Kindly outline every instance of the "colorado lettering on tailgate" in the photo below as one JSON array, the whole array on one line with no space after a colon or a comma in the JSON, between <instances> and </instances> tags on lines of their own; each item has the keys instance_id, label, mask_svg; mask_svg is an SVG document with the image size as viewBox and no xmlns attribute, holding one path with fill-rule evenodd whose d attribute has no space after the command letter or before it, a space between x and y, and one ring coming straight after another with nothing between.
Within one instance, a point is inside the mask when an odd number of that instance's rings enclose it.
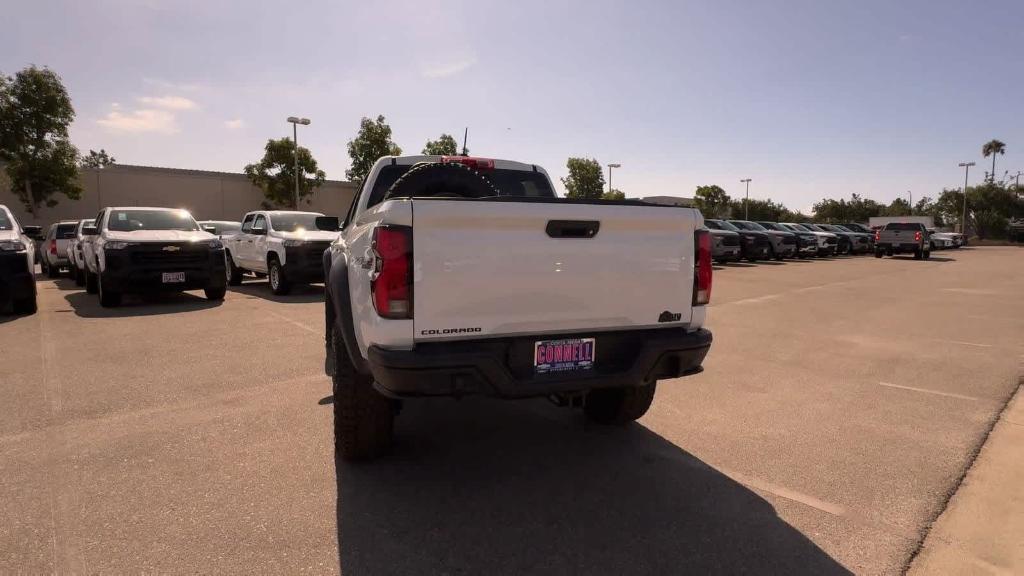
<instances>
[{"instance_id":1,"label":"colorado lettering on tailgate","mask_svg":"<svg viewBox=\"0 0 1024 576\"><path fill-rule=\"evenodd\" d=\"M468 328L456 328L434 329L429 329L421 330L421 335L447 335L456 334L477 333L482 332L482 328L478 327L472 327Z\"/></svg>"}]
</instances>

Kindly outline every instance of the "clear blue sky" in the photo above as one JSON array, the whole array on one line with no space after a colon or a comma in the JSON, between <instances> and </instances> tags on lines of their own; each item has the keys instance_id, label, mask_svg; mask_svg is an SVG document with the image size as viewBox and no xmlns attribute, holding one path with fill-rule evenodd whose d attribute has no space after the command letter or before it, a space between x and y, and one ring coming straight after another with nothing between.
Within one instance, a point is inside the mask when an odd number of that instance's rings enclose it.
<instances>
[{"instance_id":1,"label":"clear blue sky","mask_svg":"<svg viewBox=\"0 0 1024 576\"><path fill-rule=\"evenodd\" d=\"M82 150L105 148L122 163L233 171L258 158L266 138L290 135L289 115L307 116L314 122L299 133L330 178L342 179L349 160L344 147L362 116L385 114L402 149L413 154L442 132L458 135L469 125L471 153L536 162L561 177L568 155L622 163L613 183L630 195L692 195L695 185L717 183L735 196L742 194L741 178L752 177L751 195L806 210L819 198L859 193L883 202L912 190L915 198L963 184L958 161L977 160L973 182L983 176L982 143L994 137L1007 143L1007 154L998 160L996 172L1024 170L1024 2L1016 0L982 2L902 1L510 2L318 2L270 3L152 0L79 2L9 2L0 43L0 71L10 74L30 63L50 66L63 77L78 111L71 137Z\"/></svg>"}]
</instances>

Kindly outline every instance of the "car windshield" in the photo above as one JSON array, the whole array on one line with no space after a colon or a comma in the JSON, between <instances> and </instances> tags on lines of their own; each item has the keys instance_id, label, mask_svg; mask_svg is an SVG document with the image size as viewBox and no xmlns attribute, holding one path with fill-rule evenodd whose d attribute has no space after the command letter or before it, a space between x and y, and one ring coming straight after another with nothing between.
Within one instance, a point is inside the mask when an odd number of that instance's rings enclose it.
<instances>
[{"instance_id":1,"label":"car windshield","mask_svg":"<svg viewBox=\"0 0 1024 576\"><path fill-rule=\"evenodd\" d=\"M739 231L741 230L730 223L726 221L711 219L713 220L705 220L706 225L709 222L714 224L714 226L708 226L713 227L720 230Z\"/></svg>"},{"instance_id":2,"label":"car windshield","mask_svg":"<svg viewBox=\"0 0 1024 576\"><path fill-rule=\"evenodd\" d=\"M760 231L764 231L767 229L756 222L746 221L729 221L739 227L742 223L742 227L748 230Z\"/></svg>"},{"instance_id":3,"label":"car windshield","mask_svg":"<svg viewBox=\"0 0 1024 576\"><path fill-rule=\"evenodd\" d=\"M14 229L14 223L5 210L0 209L0 230L6 231Z\"/></svg>"},{"instance_id":4,"label":"car windshield","mask_svg":"<svg viewBox=\"0 0 1024 576\"><path fill-rule=\"evenodd\" d=\"M786 231L790 231L785 227L777 223L767 222L758 222L761 226L768 230Z\"/></svg>"},{"instance_id":5,"label":"car windshield","mask_svg":"<svg viewBox=\"0 0 1024 576\"><path fill-rule=\"evenodd\" d=\"M841 225L834 225L830 228L843 232L853 232L853 231Z\"/></svg>"},{"instance_id":6,"label":"car windshield","mask_svg":"<svg viewBox=\"0 0 1024 576\"><path fill-rule=\"evenodd\" d=\"M806 229L812 231L823 231L822 229L813 224L805 223L804 223L800 225Z\"/></svg>"},{"instance_id":7,"label":"car windshield","mask_svg":"<svg viewBox=\"0 0 1024 576\"><path fill-rule=\"evenodd\" d=\"M539 197L554 198L555 194L546 176L542 173L522 170L495 169L493 170L479 170L479 174L491 182L498 191L500 196L531 197ZM403 175L414 166L410 165L392 165L382 168L376 179L368 201L368 207L379 204L390 187Z\"/></svg>"},{"instance_id":8,"label":"car windshield","mask_svg":"<svg viewBox=\"0 0 1024 576\"><path fill-rule=\"evenodd\" d=\"M128 232L144 230L161 230L198 231L200 228L190 213L184 210L156 209L149 210L145 209L115 210L111 211L107 224L107 229L111 231Z\"/></svg>"},{"instance_id":9,"label":"car windshield","mask_svg":"<svg viewBox=\"0 0 1024 576\"><path fill-rule=\"evenodd\" d=\"M870 229L862 225L854 223L850 223L843 225L852 231L859 232L863 232L867 233L872 231Z\"/></svg>"},{"instance_id":10,"label":"car windshield","mask_svg":"<svg viewBox=\"0 0 1024 576\"><path fill-rule=\"evenodd\" d=\"M82 229L87 226L95 226L95 219L89 219L87 220L83 220L79 222L76 228L76 234L81 232Z\"/></svg>"},{"instance_id":11,"label":"car windshield","mask_svg":"<svg viewBox=\"0 0 1024 576\"><path fill-rule=\"evenodd\" d=\"M272 229L276 231L289 232L299 232L313 230L317 230L316 222L316 218L322 216L322 214L308 213L283 213L279 214L270 214L270 224Z\"/></svg>"}]
</instances>

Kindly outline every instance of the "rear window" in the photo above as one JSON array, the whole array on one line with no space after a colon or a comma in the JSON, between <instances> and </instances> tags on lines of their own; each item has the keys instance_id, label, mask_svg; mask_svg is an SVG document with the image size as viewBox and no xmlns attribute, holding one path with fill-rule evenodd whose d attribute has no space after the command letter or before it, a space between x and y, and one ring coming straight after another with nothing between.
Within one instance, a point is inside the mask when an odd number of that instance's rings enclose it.
<instances>
[{"instance_id":1,"label":"rear window","mask_svg":"<svg viewBox=\"0 0 1024 576\"><path fill-rule=\"evenodd\" d=\"M76 237L76 232L77 224L58 224L56 232L56 239L70 239Z\"/></svg>"},{"instance_id":2,"label":"rear window","mask_svg":"<svg viewBox=\"0 0 1024 576\"><path fill-rule=\"evenodd\" d=\"M496 169L491 171L483 170L478 173L489 180L499 192L499 196L526 197L540 197L553 198L555 195L548 180L542 173L518 170ZM393 165L382 168L376 179L368 201L367 208L379 204L390 187L413 166L409 165Z\"/></svg>"},{"instance_id":3,"label":"rear window","mask_svg":"<svg viewBox=\"0 0 1024 576\"><path fill-rule=\"evenodd\" d=\"M923 225L918 223L890 223L885 226L885 230L913 231L918 231L923 229Z\"/></svg>"}]
</instances>

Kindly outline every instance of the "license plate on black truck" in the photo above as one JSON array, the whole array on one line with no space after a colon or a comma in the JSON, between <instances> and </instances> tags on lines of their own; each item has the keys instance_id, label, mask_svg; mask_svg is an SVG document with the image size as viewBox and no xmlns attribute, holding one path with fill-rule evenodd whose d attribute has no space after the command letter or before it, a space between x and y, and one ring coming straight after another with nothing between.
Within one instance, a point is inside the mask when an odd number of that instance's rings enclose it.
<instances>
[{"instance_id":1,"label":"license plate on black truck","mask_svg":"<svg viewBox=\"0 0 1024 576\"><path fill-rule=\"evenodd\" d=\"M545 340L535 342L534 357L535 372L539 374L588 370L593 368L595 357L595 338L575 338L573 339Z\"/></svg>"},{"instance_id":2,"label":"license plate on black truck","mask_svg":"<svg viewBox=\"0 0 1024 576\"><path fill-rule=\"evenodd\" d=\"M166 284L167 283L184 283L186 279L185 272L163 272L162 275L162 282Z\"/></svg>"}]
</instances>

